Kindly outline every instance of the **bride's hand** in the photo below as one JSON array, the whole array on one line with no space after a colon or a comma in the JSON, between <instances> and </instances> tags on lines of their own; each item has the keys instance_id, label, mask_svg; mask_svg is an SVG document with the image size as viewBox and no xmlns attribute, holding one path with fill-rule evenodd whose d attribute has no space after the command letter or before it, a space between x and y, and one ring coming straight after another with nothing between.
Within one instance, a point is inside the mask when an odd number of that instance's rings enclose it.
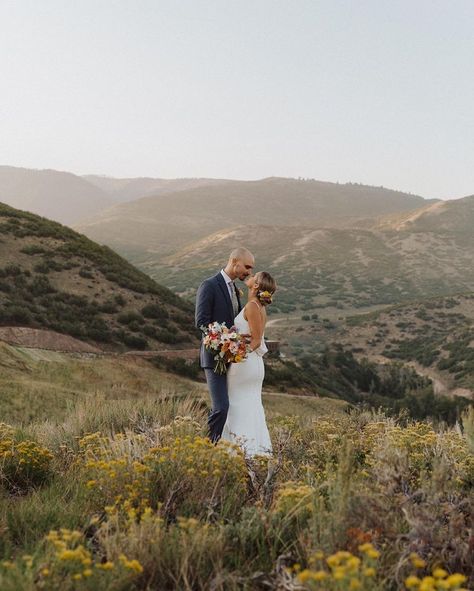
<instances>
[{"instance_id":1,"label":"bride's hand","mask_svg":"<svg viewBox=\"0 0 474 591\"><path fill-rule=\"evenodd\" d=\"M252 352L253 352L260 347L261 344L261 340L252 338L250 340L250 347Z\"/></svg>"}]
</instances>

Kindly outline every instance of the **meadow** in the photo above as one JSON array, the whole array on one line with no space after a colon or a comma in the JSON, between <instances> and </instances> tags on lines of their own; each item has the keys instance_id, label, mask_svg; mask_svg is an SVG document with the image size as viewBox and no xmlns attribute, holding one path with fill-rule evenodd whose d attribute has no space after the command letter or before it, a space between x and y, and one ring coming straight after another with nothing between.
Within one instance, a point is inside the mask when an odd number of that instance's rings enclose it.
<instances>
[{"instance_id":1,"label":"meadow","mask_svg":"<svg viewBox=\"0 0 474 591\"><path fill-rule=\"evenodd\" d=\"M7 591L46 589L77 590L249 590L253 589L326 590L470 589L474 584L472 521L474 469L474 415L471 408L454 427L410 420L405 414L389 418L380 412L351 409L344 401L266 395L265 402L275 452L273 457L244 458L240 450L221 442L216 448L205 438L206 399L201 385L168 374L141 360L71 358L50 354L50 359L37 359L23 350L3 350L0 360L10 377L2 382L2 391L21 393L15 363L23 363L24 408L9 407L8 422L0 425L0 589ZM28 390L41 399L50 383L49 398L27 419L20 418L28 405ZM54 395L67 401L55 413Z\"/></svg>"}]
</instances>

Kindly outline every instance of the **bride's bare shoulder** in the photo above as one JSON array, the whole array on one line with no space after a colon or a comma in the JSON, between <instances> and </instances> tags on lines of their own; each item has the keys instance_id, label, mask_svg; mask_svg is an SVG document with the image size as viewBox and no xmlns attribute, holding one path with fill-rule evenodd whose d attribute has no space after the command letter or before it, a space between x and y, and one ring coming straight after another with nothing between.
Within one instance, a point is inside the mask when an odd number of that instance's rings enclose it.
<instances>
[{"instance_id":1,"label":"bride's bare shoulder","mask_svg":"<svg viewBox=\"0 0 474 591\"><path fill-rule=\"evenodd\" d=\"M252 318L262 317L262 306L258 302L254 300L250 300L244 307L244 312L243 314L245 319L248 320L249 316ZM263 309L263 313L265 312Z\"/></svg>"}]
</instances>

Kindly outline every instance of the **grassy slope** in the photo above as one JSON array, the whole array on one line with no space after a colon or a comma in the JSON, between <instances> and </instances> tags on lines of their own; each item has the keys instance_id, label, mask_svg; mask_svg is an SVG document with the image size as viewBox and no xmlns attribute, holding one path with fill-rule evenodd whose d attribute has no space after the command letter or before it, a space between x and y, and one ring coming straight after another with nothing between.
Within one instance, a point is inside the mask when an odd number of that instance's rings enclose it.
<instances>
[{"instance_id":1,"label":"grassy slope","mask_svg":"<svg viewBox=\"0 0 474 591\"><path fill-rule=\"evenodd\" d=\"M317 571L324 570L324 589L380 591L401 589L407 575L429 576L437 566L467 576L449 579L448 587L471 588L474 580L471 546L474 414L465 415L461 427L436 429L425 423L397 423L379 413L342 413L326 408L312 415L307 409L298 417L276 416L269 423L275 453L272 459L243 460L239 453L229 453L223 444L215 447L201 438L206 412L187 397L177 400L147 398L107 401L94 398L80 404L64 419L31 422L13 430L1 424L0 503L0 588L4 591L51 589L70 591L151 590L239 591L254 589L313 589L294 576L298 563L311 583ZM428 579L422 588L434 588ZM412 553L418 552L416 570ZM329 554L345 550L326 561ZM327 566L343 563L337 570ZM325 554L318 560L315 551Z\"/></svg>"},{"instance_id":2,"label":"grassy slope","mask_svg":"<svg viewBox=\"0 0 474 591\"><path fill-rule=\"evenodd\" d=\"M208 397L205 385L172 375L156 368L146 360L121 356L79 356L12 347L0 342L0 405L2 409L2 420L6 422L21 423L48 419L54 422L64 420L72 409L79 404L88 404L93 406L95 402L105 401L113 405L119 400L129 400L150 399L156 401L176 397L192 397L206 402ZM265 397L265 407L271 416L282 414L301 414L308 415L342 411L346 404L339 400L291 397L280 394L270 394Z\"/></svg>"},{"instance_id":3,"label":"grassy slope","mask_svg":"<svg viewBox=\"0 0 474 591\"><path fill-rule=\"evenodd\" d=\"M111 348L158 348L175 343L182 347L195 345L196 339L193 327L192 307L177 296L134 267L106 246L101 246L68 228L50 220L0 204L0 323L4 325L19 325L50 329Z\"/></svg>"}]
</instances>

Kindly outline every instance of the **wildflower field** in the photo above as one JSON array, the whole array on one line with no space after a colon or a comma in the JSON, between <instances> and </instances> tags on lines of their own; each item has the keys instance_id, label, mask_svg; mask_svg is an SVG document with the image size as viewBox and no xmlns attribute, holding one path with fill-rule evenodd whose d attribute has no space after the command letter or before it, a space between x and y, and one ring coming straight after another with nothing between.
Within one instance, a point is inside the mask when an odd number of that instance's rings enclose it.
<instances>
[{"instance_id":1,"label":"wildflower field","mask_svg":"<svg viewBox=\"0 0 474 591\"><path fill-rule=\"evenodd\" d=\"M204 437L205 409L194 397L108 401L78 405L65 422L35 421L23 427L0 424L0 590L207 590L222 591L242 589L319 590L399 590L474 589L474 536L472 526L474 467L474 417L471 410L455 428L443 428L367 412L345 412L294 416L272 413L270 424L276 457L245 459L239 450L222 442L215 447Z\"/></svg>"}]
</instances>

